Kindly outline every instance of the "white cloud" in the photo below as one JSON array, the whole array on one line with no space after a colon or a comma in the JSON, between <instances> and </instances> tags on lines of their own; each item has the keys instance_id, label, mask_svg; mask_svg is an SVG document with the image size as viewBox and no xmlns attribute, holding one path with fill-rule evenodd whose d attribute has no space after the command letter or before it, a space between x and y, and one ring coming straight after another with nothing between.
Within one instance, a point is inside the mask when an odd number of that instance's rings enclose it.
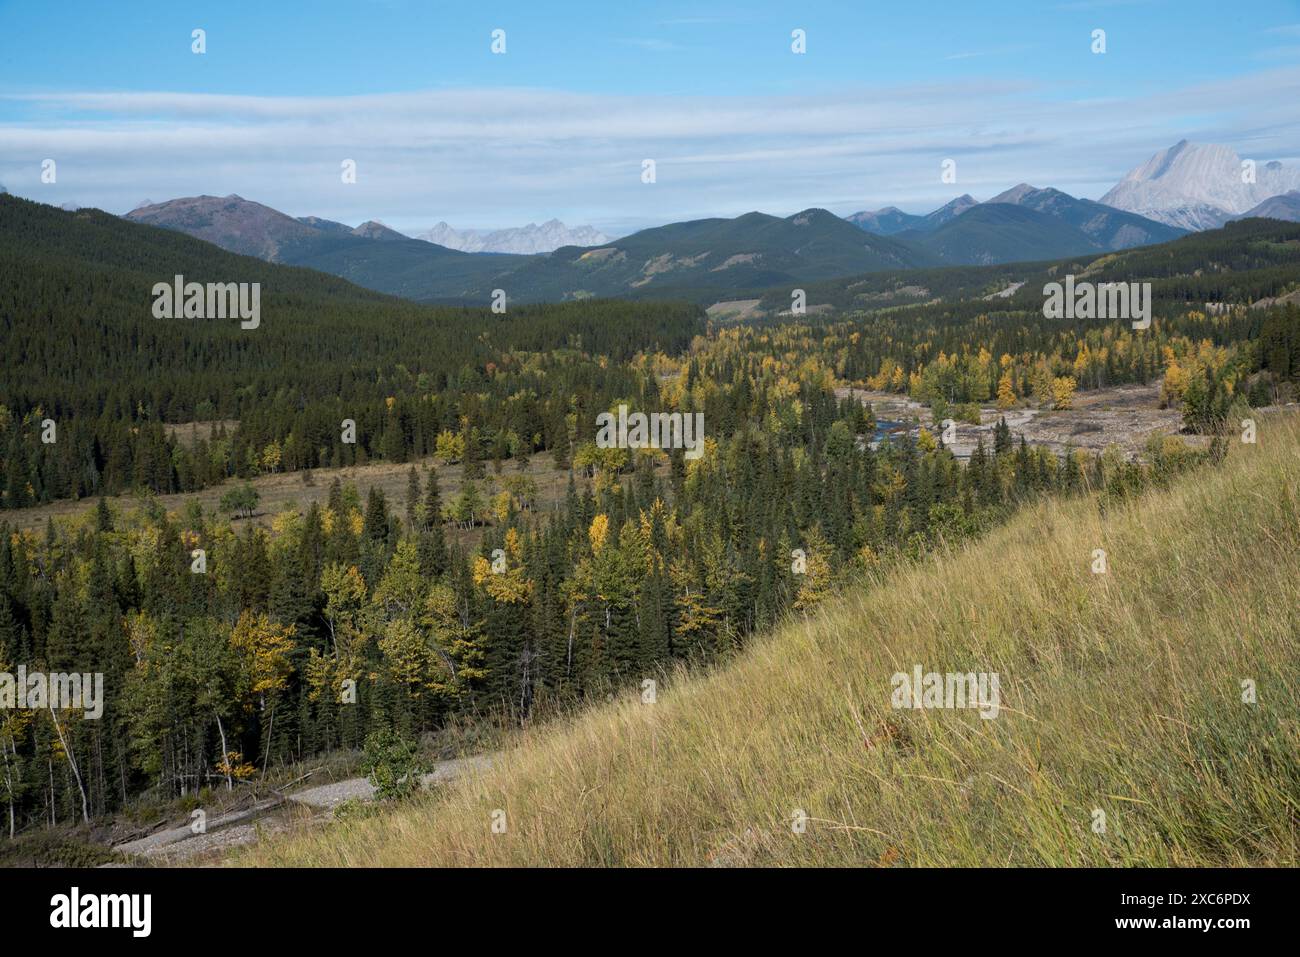
<instances>
[{"instance_id":1,"label":"white cloud","mask_svg":"<svg viewBox=\"0 0 1300 957\"><path fill-rule=\"evenodd\" d=\"M984 197L1022 180L1095 197L1151 153L1182 138L1229 143L1245 156L1288 159L1300 152L1300 68L1286 68L1125 99L1083 99L1073 89L985 79L845 91L829 96L602 96L537 89L458 89L348 97L267 97L170 93L48 93L0 96L0 177L15 193L58 203L73 201L123 213L146 195L159 200L182 195L238 193L296 215L319 215L351 223L378 218L402 230L423 229L442 218L458 226L493 228L558 217L570 224L591 223L612 233L675 219L762 210L780 214L819 204L843 213L892 203L912 210L929 210L963 191ZM48 156L60 161L57 186L39 184L40 161ZM939 163L946 157L959 162L956 187L939 182ZM342 185L338 165L347 157L358 162L359 183ZM641 160L657 160L658 183L640 183Z\"/></svg>"}]
</instances>

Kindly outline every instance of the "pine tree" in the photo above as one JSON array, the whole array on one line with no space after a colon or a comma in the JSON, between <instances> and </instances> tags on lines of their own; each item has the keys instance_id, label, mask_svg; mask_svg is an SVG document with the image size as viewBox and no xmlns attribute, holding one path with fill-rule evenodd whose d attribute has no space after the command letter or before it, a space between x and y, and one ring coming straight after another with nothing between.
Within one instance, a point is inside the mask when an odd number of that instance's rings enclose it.
<instances>
[{"instance_id":1,"label":"pine tree","mask_svg":"<svg viewBox=\"0 0 1300 957\"><path fill-rule=\"evenodd\" d=\"M377 486L372 486L368 493L363 529L363 538L373 543L379 544L386 542L388 535L388 520L386 503L383 491Z\"/></svg>"},{"instance_id":2,"label":"pine tree","mask_svg":"<svg viewBox=\"0 0 1300 957\"><path fill-rule=\"evenodd\" d=\"M98 501L96 509L96 530L101 533L110 532L113 530L112 517L106 500L102 495Z\"/></svg>"},{"instance_id":3,"label":"pine tree","mask_svg":"<svg viewBox=\"0 0 1300 957\"><path fill-rule=\"evenodd\" d=\"M447 566L447 550L438 477L435 470L430 469L427 475L422 509L421 530L419 539L420 568L427 577L441 577Z\"/></svg>"},{"instance_id":4,"label":"pine tree","mask_svg":"<svg viewBox=\"0 0 1300 957\"><path fill-rule=\"evenodd\" d=\"M1000 456L1012 449L1012 435L1004 417L1000 417L997 425L994 430L994 452L995 456Z\"/></svg>"},{"instance_id":5,"label":"pine tree","mask_svg":"<svg viewBox=\"0 0 1300 957\"><path fill-rule=\"evenodd\" d=\"M418 472L413 464L408 472L406 499L406 515L408 532L414 534L419 526L417 519L417 509L420 499L420 490Z\"/></svg>"}]
</instances>

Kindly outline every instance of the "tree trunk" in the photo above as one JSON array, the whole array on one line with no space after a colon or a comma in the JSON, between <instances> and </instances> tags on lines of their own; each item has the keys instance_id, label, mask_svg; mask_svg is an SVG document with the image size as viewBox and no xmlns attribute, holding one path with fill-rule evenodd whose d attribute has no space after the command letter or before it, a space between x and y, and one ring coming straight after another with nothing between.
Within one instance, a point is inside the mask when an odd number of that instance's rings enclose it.
<instances>
[{"instance_id":1,"label":"tree trunk","mask_svg":"<svg viewBox=\"0 0 1300 957\"><path fill-rule=\"evenodd\" d=\"M229 754L222 724L219 714L217 714L216 719L222 744L222 763L226 765L227 770L226 777L228 791L233 791L233 782L231 776L229 764Z\"/></svg>"},{"instance_id":2,"label":"tree trunk","mask_svg":"<svg viewBox=\"0 0 1300 957\"><path fill-rule=\"evenodd\" d=\"M88 803L85 788L71 748L67 741L64 737L54 709L51 702L50 711L53 722L71 768L79 790L83 812L83 821L89 825Z\"/></svg>"},{"instance_id":3,"label":"tree trunk","mask_svg":"<svg viewBox=\"0 0 1300 957\"><path fill-rule=\"evenodd\" d=\"M0 755L4 757L5 771L5 784L8 797L9 834L10 840L14 838L15 832L14 799L15 784L10 768L9 755L2 740L0 743Z\"/></svg>"},{"instance_id":4,"label":"tree trunk","mask_svg":"<svg viewBox=\"0 0 1300 957\"><path fill-rule=\"evenodd\" d=\"M571 678L572 664L572 657L574 636L574 632L576 625L576 615L577 603L575 602L571 615L571 626L568 638L567 656L566 665L566 679Z\"/></svg>"},{"instance_id":5,"label":"tree trunk","mask_svg":"<svg viewBox=\"0 0 1300 957\"><path fill-rule=\"evenodd\" d=\"M270 713L268 728L267 741L263 761L262 779L264 782L269 760L269 755L272 745L275 708L273 706Z\"/></svg>"}]
</instances>

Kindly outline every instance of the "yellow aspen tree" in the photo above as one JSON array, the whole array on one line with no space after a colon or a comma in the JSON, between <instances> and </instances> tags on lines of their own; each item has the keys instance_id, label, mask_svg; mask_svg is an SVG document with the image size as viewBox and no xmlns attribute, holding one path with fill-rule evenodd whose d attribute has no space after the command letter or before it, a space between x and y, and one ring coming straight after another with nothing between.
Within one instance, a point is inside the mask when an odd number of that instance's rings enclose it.
<instances>
[{"instance_id":1,"label":"yellow aspen tree","mask_svg":"<svg viewBox=\"0 0 1300 957\"><path fill-rule=\"evenodd\" d=\"M1052 396L1053 408L1057 410L1067 410L1072 408L1073 398L1077 383L1073 377L1063 376L1052 379Z\"/></svg>"},{"instance_id":2,"label":"yellow aspen tree","mask_svg":"<svg viewBox=\"0 0 1300 957\"><path fill-rule=\"evenodd\" d=\"M604 546L608 537L609 521L607 514L601 513L594 516L589 529L589 537L593 552L598 554Z\"/></svg>"},{"instance_id":3,"label":"yellow aspen tree","mask_svg":"<svg viewBox=\"0 0 1300 957\"><path fill-rule=\"evenodd\" d=\"M997 408L1004 411L1013 408L1017 401L1010 369L1002 373L998 383L997 396Z\"/></svg>"},{"instance_id":4,"label":"yellow aspen tree","mask_svg":"<svg viewBox=\"0 0 1300 957\"><path fill-rule=\"evenodd\" d=\"M245 708L251 710L255 699L260 710L269 713L263 762L263 775L266 769L273 740L275 709L279 694L286 688L288 677L292 670L290 658L293 648L294 626L284 626L274 622L265 614L256 614L245 609L241 614L231 633L230 646L240 664L242 691L246 697Z\"/></svg>"}]
</instances>

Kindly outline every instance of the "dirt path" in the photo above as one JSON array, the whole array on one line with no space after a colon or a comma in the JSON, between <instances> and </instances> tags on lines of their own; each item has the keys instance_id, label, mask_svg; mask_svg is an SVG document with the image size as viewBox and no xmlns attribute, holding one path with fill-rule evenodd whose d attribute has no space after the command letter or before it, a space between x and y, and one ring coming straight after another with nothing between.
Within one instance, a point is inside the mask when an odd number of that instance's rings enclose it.
<instances>
[{"instance_id":1,"label":"dirt path","mask_svg":"<svg viewBox=\"0 0 1300 957\"><path fill-rule=\"evenodd\" d=\"M267 799L209 820L201 833L194 832L192 823L166 828L115 846L115 850L125 855L166 863L188 862L201 855L258 842L263 835L287 829L296 809L306 809L323 819L331 816L334 809L348 801L373 801L376 789L364 778L352 778L332 783L298 790L280 797ZM437 762L431 772L422 778L422 786L429 788L491 767L491 756L485 754Z\"/></svg>"},{"instance_id":2,"label":"dirt path","mask_svg":"<svg viewBox=\"0 0 1300 957\"><path fill-rule=\"evenodd\" d=\"M288 796L289 800L317 809L332 809L347 800L374 800L375 790L366 778L353 778L347 780L298 791ZM492 760L486 754L438 762L432 771L423 777L422 783L425 788L451 780L467 772L484 770L490 766Z\"/></svg>"},{"instance_id":3,"label":"dirt path","mask_svg":"<svg viewBox=\"0 0 1300 957\"><path fill-rule=\"evenodd\" d=\"M214 819L206 824L207 833L195 834L192 823L157 831L146 836L115 846L115 850L124 854L151 857L186 841L202 839L209 834L258 817L282 805L284 800L277 798L259 802L248 808L230 813Z\"/></svg>"}]
</instances>

